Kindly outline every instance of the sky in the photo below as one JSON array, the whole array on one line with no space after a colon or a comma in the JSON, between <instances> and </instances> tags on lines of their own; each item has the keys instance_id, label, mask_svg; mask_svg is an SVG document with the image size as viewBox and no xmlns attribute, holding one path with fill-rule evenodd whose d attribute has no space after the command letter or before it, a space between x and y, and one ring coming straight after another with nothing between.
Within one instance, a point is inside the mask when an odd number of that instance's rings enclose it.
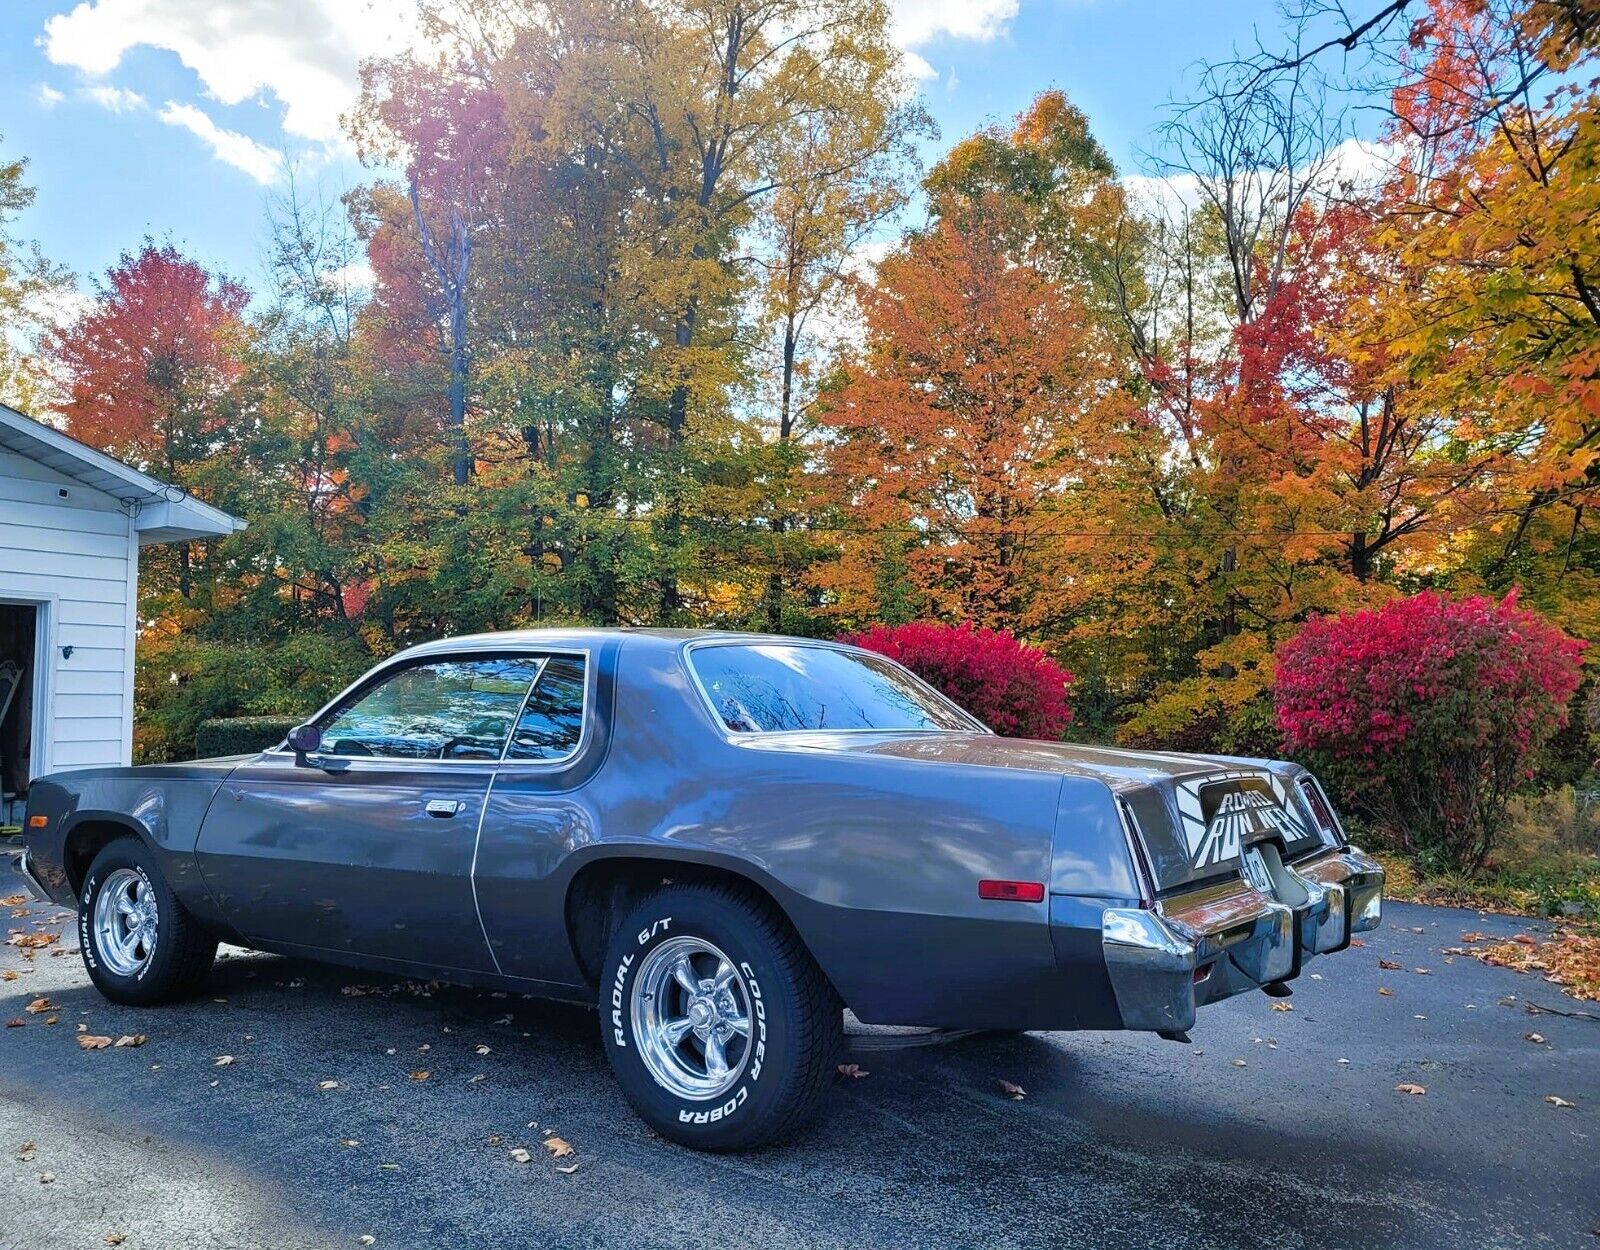
<instances>
[{"instance_id":1,"label":"sky","mask_svg":"<svg viewBox=\"0 0 1600 1250\"><path fill-rule=\"evenodd\" d=\"M26 158L38 198L17 229L76 272L83 289L148 234L251 286L263 286L267 208L292 163L297 179L334 196L369 177L341 136L338 117L355 101L359 60L401 48L412 35L410 0L6 0L0 7L0 159ZM1136 173L1157 141L1157 127L1198 59L1220 58L1279 29L1275 0L893 0L897 39L921 72L922 94L943 135L928 157L979 126L1012 118L1043 88L1060 87L1088 115L1095 133L1123 170Z\"/></svg>"}]
</instances>

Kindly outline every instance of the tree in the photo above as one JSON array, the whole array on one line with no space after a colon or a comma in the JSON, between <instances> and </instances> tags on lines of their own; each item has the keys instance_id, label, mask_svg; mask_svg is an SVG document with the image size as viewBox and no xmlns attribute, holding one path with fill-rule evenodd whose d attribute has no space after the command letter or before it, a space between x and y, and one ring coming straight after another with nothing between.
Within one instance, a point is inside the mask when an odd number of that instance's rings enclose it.
<instances>
[{"instance_id":1,"label":"tree","mask_svg":"<svg viewBox=\"0 0 1600 1250\"><path fill-rule=\"evenodd\" d=\"M46 260L37 245L12 234L14 218L34 203L35 189L24 182L27 160L0 161L0 401L25 412L41 410L47 401L48 385L33 350L39 334L51 328L53 307L71 287L70 274Z\"/></svg>"},{"instance_id":2,"label":"tree","mask_svg":"<svg viewBox=\"0 0 1600 1250\"><path fill-rule=\"evenodd\" d=\"M863 620L877 610L878 568L886 535L903 537L906 574L935 613L991 627L1015 628L1036 618L1044 589L1041 551L1059 520L1058 500L1090 473L1106 431L1116 427L1121 404L1112 342L1076 298L1034 266L1011 255L1000 205L962 220L948 216L882 262L876 285L862 293L866 348L827 397L819 419L830 432L822 489L844 523L838 560L818 573L834 612Z\"/></svg>"},{"instance_id":3,"label":"tree","mask_svg":"<svg viewBox=\"0 0 1600 1250\"><path fill-rule=\"evenodd\" d=\"M75 322L50 336L46 352L64 395L60 408L70 434L181 487L193 489L203 480L203 469L243 434L243 424L253 416L241 385L248 334L242 315L249 296L243 287L182 256L171 244L159 246L148 240L136 255L125 253L98 288L97 299ZM177 590L185 600L192 595L192 544L177 544Z\"/></svg>"}]
</instances>

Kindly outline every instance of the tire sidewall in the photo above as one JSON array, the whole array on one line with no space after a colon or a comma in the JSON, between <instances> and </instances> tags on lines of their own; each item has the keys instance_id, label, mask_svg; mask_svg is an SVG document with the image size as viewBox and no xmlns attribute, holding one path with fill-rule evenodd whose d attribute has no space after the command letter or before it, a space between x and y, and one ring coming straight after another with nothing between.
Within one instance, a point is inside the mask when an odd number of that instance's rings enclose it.
<instances>
[{"instance_id":1,"label":"tire sidewall","mask_svg":"<svg viewBox=\"0 0 1600 1250\"><path fill-rule=\"evenodd\" d=\"M603 1041L620 1084L643 1118L662 1135L702 1148L727 1147L762 1137L761 1125L782 1107L794 1062L797 1030L795 992L766 934L738 909L714 897L688 891L664 891L636 909L610 946L603 972L600 1006ZM669 939L696 936L717 947L742 972L750 996L751 1050L738 1084L717 1099L697 1100L683 1098L660 1086L639 1054L631 1012L634 977L650 952Z\"/></svg>"},{"instance_id":2,"label":"tire sidewall","mask_svg":"<svg viewBox=\"0 0 1600 1250\"><path fill-rule=\"evenodd\" d=\"M142 845L120 839L104 848L93 860L78 894L78 932L81 955L91 980L106 997L123 1002L156 1001L162 994L167 970L175 956L174 911L176 901ZM132 976L115 973L105 962L95 941L94 908L104 881L120 867L136 872L155 900L157 911L156 948L152 958Z\"/></svg>"}]
</instances>

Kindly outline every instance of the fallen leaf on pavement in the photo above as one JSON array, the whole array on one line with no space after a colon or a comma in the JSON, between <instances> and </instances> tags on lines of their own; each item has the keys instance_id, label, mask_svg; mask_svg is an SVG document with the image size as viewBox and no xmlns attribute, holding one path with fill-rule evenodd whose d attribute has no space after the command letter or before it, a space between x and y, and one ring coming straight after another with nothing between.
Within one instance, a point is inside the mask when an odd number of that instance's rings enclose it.
<instances>
[{"instance_id":1,"label":"fallen leaf on pavement","mask_svg":"<svg viewBox=\"0 0 1600 1250\"><path fill-rule=\"evenodd\" d=\"M1523 945L1530 946L1536 945L1536 939L1526 933L1520 933L1513 936L1511 940L1516 943Z\"/></svg>"},{"instance_id":2,"label":"fallen leaf on pavement","mask_svg":"<svg viewBox=\"0 0 1600 1250\"><path fill-rule=\"evenodd\" d=\"M841 1075L856 1079L865 1078L871 1074L853 1062L846 1064L839 1064L837 1070Z\"/></svg>"},{"instance_id":3,"label":"fallen leaf on pavement","mask_svg":"<svg viewBox=\"0 0 1600 1250\"><path fill-rule=\"evenodd\" d=\"M1475 931L1461 934L1461 941L1471 943L1485 940L1487 935L1481 932Z\"/></svg>"},{"instance_id":4,"label":"fallen leaf on pavement","mask_svg":"<svg viewBox=\"0 0 1600 1250\"><path fill-rule=\"evenodd\" d=\"M325 1080L318 1083L318 1090L333 1090L339 1088L339 1082L335 1080Z\"/></svg>"},{"instance_id":5,"label":"fallen leaf on pavement","mask_svg":"<svg viewBox=\"0 0 1600 1250\"><path fill-rule=\"evenodd\" d=\"M1536 1032L1529 1032L1523 1037L1526 1041L1537 1044L1542 1044L1546 1041L1542 1035Z\"/></svg>"},{"instance_id":6,"label":"fallen leaf on pavement","mask_svg":"<svg viewBox=\"0 0 1600 1250\"><path fill-rule=\"evenodd\" d=\"M515 1162L524 1164L530 1162L532 1157L530 1153L526 1148L520 1147L516 1147L509 1151L510 1158Z\"/></svg>"},{"instance_id":7,"label":"fallen leaf on pavement","mask_svg":"<svg viewBox=\"0 0 1600 1250\"><path fill-rule=\"evenodd\" d=\"M1418 975L1431 975L1431 970L1423 967L1416 967L1412 971Z\"/></svg>"},{"instance_id":8,"label":"fallen leaf on pavement","mask_svg":"<svg viewBox=\"0 0 1600 1250\"><path fill-rule=\"evenodd\" d=\"M1293 1005L1284 1001L1279 1000L1272 1002L1270 1006L1272 1011L1279 1012L1292 1012L1294 1009Z\"/></svg>"},{"instance_id":9,"label":"fallen leaf on pavement","mask_svg":"<svg viewBox=\"0 0 1600 1250\"><path fill-rule=\"evenodd\" d=\"M499 1134L495 1134L487 1137L487 1144L493 1146L497 1146L503 1143L503 1136Z\"/></svg>"},{"instance_id":10,"label":"fallen leaf on pavement","mask_svg":"<svg viewBox=\"0 0 1600 1250\"><path fill-rule=\"evenodd\" d=\"M999 1079L998 1084L1003 1093L1013 1100L1022 1100L1026 1095L1025 1089L1019 1085L1004 1079Z\"/></svg>"},{"instance_id":11,"label":"fallen leaf on pavement","mask_svg":"<svg viewBox=\"0 0 1600 1250\"><path fill-rule=\"evenodd\" d=\"M1242 1059L1236 1059L1232 1061L1232 1066L1242 1068L1247 1066L1247 1062Z\"/></svg>"},{"instance_id":12,"label":"fallen leaf on pavement","mask_svg":"<svg viewBox=\"0 0 1600 1250\"><path fill-rule=\"evenodd\" d=\"M1393 996L1393 991L1386 987L1379 987L1377 993L1382 996Z\"/></svg>"},{"instance_id":13,"label":"fallen leaf on pavement","mask_svg":"<svg viewBox=\"0 0 1600 1250\"><path fill-rule=\"evenodd\" d=\"M479 1056L485 1056L491 1053L491 1048L487 1045L480 1044L475 1049L475 1053Z\"/></svg>"},{"instance_id":14,"label":"fallen leaf on pavement","mask_svg":"<svg viewBox=\"0 0 1600 1250\"><path fill-rule=\"evenodd\" d=\"M1348 1065L1352 1062L1347 1058L1341 1058L1336 1061L1338 1065Z\"/></svg>"},{"instance_id":15,"label":"fallen leaf on pavement","mask_svg":"<svg viewBox=\"0 0 1600 1250\"><path fill-rule=\"evenodd\" d=\"M126 1048L139 1047L145 1044L147 1038L145 1034L122 1035L115 1041L114 1046L118 1048Z\"/></svg>"},{"instance_id":16,"label":"fallen leaf on pavement","mask_svg":"<svg viewBox=\"0 0 1600 1250\"><path fill-rule=\"evenodd\" d=\"M25 1141L19 1146L17 1157L19 1161L26 1162L31 1162L35 1157L37 1148L35 1143L31 1141Z\"/></svg>"},{"instance_id":17,"label":"fallen leaf on pavement","mask_svg":"<svg viewBox=\"0 0 1600 1250\"><path fill-rule=\"evenodd\" d=\"M7 896L0 900L0 904L7 906L20 906L24 904L28 901L28 895L19 893Z\"/></svg>"},{"instance_id":18,"label":"fallen leaf on pavement","mask_svg":"<svg viewBox=\"0 0 1600 1250\"><path fill-rule=\"evenodd\" d=\"M41 997L33 1000L26 1006L25 1011L31 1014L39 1014L48 1011L53 1010L54 1006L47 997Z\"/></svg>"},{"instance_id":19,"label":"fallen leaf on pavement","mask_svg":"<svg viewBox=\"0 0 1600 1250\"><path fill-rule=\"evenodd\" d=\"M125 1235L119 1232L113 1232L105 1235L102 1240L107 1246L118 1246L123 1244L126 1239Z\"/></svg>"},{"instance_id":20,"label":"fallen leaf on pavement","mask_svg":"<svg viewBox=\"0 0 1600 1250\"><path fill-rule=\"evenodd\" d=\"M85 1033L77 1035L77 1041L81 1048L88 1050L94 1050L106 1048L113 1045L113 1039L108 1036L94 1035Z\"/></svg>"},{"instance_id":21,"label":"fallen leaf on pavement","mask_svg":"<svg viewBox=\"0 0 1600 1250\"><path fill-rule=\"evenodd\" d=\"M1363 939L1351 939L1350 946L1356 948L1363 948L1366 944Z\"/></svg>"},{"instance_id":22,"label":"fallen leaf on pavement","mask_svg":"<svg viewBox=\"0 0 1600 1250\"><path fill-rule=\"evenodd\" d=\"M430 1070L414 1070L409 1073L410 1079L415 1082L422 1082L428 1080L431 1074Z\"/></svg>"},{"instance_id":23,"label":"fallen leaf on pavement","mask_svg":"<svg viewBox=\"0 0 1600 1250\"><path fill-rule=\"evenodd\" d=\"M1402 1083L1395 1086L1395 1091L1408 1095L1419 1096L1424 1095L1426 1091L1425 1087L1412 1083Z\"/></svg>"},{"instance_id":24,"label":"fallen leaf on pavement","mask_svg":"<svg viewBox=\"0 0 1600 1250\"><path fill-rule=\"evenodd\" d=\"M543 1145L553 1158L560 1159L575 1153L574 1148L566 1141L558 1136L551 1136L544 1140Z\"/></svg>"},{"instance_id":25,"label":"fallen leaf on pavement","mask_svg":"<svg viewBox=\"0 0 1600 1250\"><path fill-rule=\"evenodd\" d=\"M1399 963L1380 958L1378 962L1379 969L1390 970L1398 970L1402 967Z\"/></svg>"},{"instance_id":26,"label":"fallen leaf on pavement","mask_svg":"<svg viewBox=\"0 0 1600 1250\"><path fill-rule=\"evenodd\" d=\"M217 1057L214 1061L214 1067L232 1066L235 1062L235 1057L232 1055L225 1054Z\"/></svg>"},{"instance_id":27,"label":"fallen leaf on pavement","mask_svg":"<svg viewBox=\"0 0 1600 1250\"><path fill-rule=\"evenodd\" d=\"M7 969L0 975L6 981L13 981L18 979L18 973L13 970Z\"/></svg>"},{"instance_id":28,"label":"fallen leaf on pavement","mask_svg":"<svg viewBox=\"0 0 1600 1250\"><path fill-rule=\"evenodd\" d=\"M1571 1108L1576 1104L1558 1096L1552 1095L1546 1097L1545 1100L1548 1104L1558 1108Z\"/></svg>"},{"instance_id":29,"label":"fallen leaf on pavement","mask_svg":"<svg viewBox=\"0 0 1600 1250\"><path fill-rule=\"evenodd\" d=\"M376 1239L374 1235L370 1234L363 1234L358 1239L358 1244L365 1246L372 1246L376 1244Z\"/></svg>"},{"instance_id":30,"label":"fallen leaf on pavement","mask_svg":"<svg viewBox=\"0 0 1600 1250\"><path fill-rule=\"evenodd\" d=\"M351 1138L340 1139L340 1144L348 1148L354 1148L360 1146L360 1140Z\"/></svg>"},{"instance_id":31,"label":"fallen leaf on pavement","mask_svg":"<svg viewBox=\"0 0 1600 1250\"><path fill-rule=\"evenodd\" d=\"M21 1018L17 1017L6 1021L5 1026L7 1029L25 1027L27 1022Z\"/></svg>"},{"instance_id":32,"label":"fallen leaf on pavement","mask_svg":"<svg viewBox=\"0 0 1600 1250\"><path fill-rule=\"evenodd\" d=\"M581 1163L575 1163L565 1166L560 1166L555 1169L558 1173L569 1175L575 1173L580 1167Z\"/></svg>"},{"instance_id":33,"label":"fallen leaf on pavement","mask_svg":"<svg viewBox=\"0 0 1600 1250\"><path fill-rule=\"evenodd\" d=\"M53 1184L56 1178L53 1172L46 1171L39 1175L39 1180L41 1184Z\"/></svg>"},{"instance_id":34,"label":"fallen leaf on pavement","mask_svg":"<svg viewBox=\"0 0 1600 1250\"><path fill-rule=\"evenodd\" d=\"M10 945L30 950L43 948L59 941L60 934L40 933L29 934L15 933L7 940Z\"/></svg>"}]
</instances>

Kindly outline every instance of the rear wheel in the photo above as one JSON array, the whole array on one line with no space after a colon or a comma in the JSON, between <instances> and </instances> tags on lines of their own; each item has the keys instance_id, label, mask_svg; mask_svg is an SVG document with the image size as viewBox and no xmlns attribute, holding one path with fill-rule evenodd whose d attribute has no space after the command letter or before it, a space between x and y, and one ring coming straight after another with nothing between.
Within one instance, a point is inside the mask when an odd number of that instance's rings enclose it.
<instances>
[{"instance_id":1,"label":"rear wheel","mask_svg":"<svg viewBox=\"0 0 1600 1250\"><path fill-rule=\"evenodd\" d=\"M756 1147L793 1132L817 1112L829 1087L841 1044L842 1009L828 984L788 921L765 901L733 887L682 884L662 888L633 910L612 940L605 962L600 1005L604 1045L625 1095L643 1119L666 1138L700 1149L723 1151Z\"/></svg>"},{"instance_id":2,"label":"rear wheel","mask_svg":"<svg viewBox=\"0 0 1600 1250\"><path fill-rule=\"evenodd\" d=\"M94 857L79 893L78 922L81 952L90 978L103 995L116 1003L150 1005L175 999L194 989L212 967L217 945L186 910L162 877L153 852L137 838L123 837L108 844Z\"/></svg>"}]
</instances>

